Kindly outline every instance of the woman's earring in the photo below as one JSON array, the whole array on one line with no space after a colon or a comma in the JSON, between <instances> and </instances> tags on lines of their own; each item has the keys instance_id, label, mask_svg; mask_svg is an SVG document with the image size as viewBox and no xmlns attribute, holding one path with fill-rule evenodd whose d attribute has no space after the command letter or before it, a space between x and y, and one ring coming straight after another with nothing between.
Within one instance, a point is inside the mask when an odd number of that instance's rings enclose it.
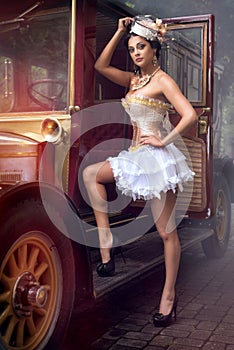
<instances>
[{"instance_id":1,"label":"woman's earring","mask_svg":"<svg viewBox=\"0 0 234 350\"><path fill-rule=\"evenodd\" d=\"M140 70L138 66L134 64L133 71L135 75L139 75L140 74Z\"/></svg>"},{"instance_id":2,"label":"woman's earring","mask_svg":"<svg viewBox=\"0 0 234 350\"><path fill-rule=\"evenodd\" d=\"M157 58L156 55L154 55L152 63L153 63L153 66L157 66L158 64Z\"/></svg>"}]
</instances>

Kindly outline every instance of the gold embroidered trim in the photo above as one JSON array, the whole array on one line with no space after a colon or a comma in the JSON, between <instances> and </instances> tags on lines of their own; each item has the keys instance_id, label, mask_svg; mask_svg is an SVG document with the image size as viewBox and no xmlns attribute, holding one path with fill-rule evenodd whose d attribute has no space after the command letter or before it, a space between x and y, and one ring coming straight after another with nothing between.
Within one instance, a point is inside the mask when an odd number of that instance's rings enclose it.
<instances>
[{"instance_id":1,"label":"gold embroidered trim","mask_svg":"<svg viewBox=\"0 0 234 350\"><path fill-rule=\"evenodd\" d=\"M132 96L129 96L124 99L122 99L122 103L124 107L128 107L128 103L139 103L147 106L159 108L165 110L169 110L173 108L172 105L169 104L160 100L144 96L134 95L130 95Z\"/></svg>"},{"instance_id":2,"label":"gold embroidered trim","mask_svg":"<svg viewBox=\"0 0 234 350\"><path fill-rule=\"evenodd\" d=\"M135 151L141 147L146 146L144 145L139 144L134 146L132 145L130 146L128 150L131 152Z\"/></svg>"}]
</instances>

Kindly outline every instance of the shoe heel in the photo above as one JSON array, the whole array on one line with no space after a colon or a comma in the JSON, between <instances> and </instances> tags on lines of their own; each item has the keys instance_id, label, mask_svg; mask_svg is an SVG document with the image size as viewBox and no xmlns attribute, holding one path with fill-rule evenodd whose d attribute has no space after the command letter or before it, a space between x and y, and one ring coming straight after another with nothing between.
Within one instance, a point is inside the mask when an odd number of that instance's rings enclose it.
<instances>
[{"instance_id":1,"label":"shoe heel","mask_svg":"<svg viewBox=\"0 0 234 350\"><path fill-rule=\"evenodd\" d=\"M126 264L126 260L123 253L123 250L117 237L115 236L113 236L113 247L115 248L112 248L113 254L117 254L115 253L120 252L122 260L123 260L124 264Z\"/></svg>"},{"instance_id":2,"label":"shoe heel","mask_svg":"<svg viewBox=\"0 0 234 350\"><path fill-rule=\"evenodd\" d=\"M120 252L122 259L124 263L125 264L126 264L126 260L124 256L122 247L120 247Z\"/></svg>"},{"instance_id":3,"label":"shoe heel","mask_svg":"<svg viewBox=\"0 0 234 350\"><path fill-rule=\"evenodd\" d=\"M174 319L176 322L177 318L177 305L175 305L174 310Z\"/></svg>"},{"instance_id":4,"label":"shoe heel","mask_svg":"<svg viewBox=\"0 0 234 350\"><path fill-rule=\"evenodd\" d=\"M177 296L175 296L174 305L173 304L174 310L174 318L176 322L177 319L177 304L178 300Z\"/></svg>"}]
</instances>

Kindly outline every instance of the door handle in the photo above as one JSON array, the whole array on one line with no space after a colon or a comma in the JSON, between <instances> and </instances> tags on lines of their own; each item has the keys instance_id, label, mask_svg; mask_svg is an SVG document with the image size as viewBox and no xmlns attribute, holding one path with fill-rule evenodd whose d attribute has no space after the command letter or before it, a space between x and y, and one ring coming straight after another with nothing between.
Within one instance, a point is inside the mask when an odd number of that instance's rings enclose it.
<instances>
[{"instance_id":1,"label":"door handle","mask_svg":"<svg viewBox=\"0 0 234 350\"><path fill-rule=\"evenodd\" d=\"M198 126L199 130L198 130L200 135L202 135L207 134L208 128L208 116L200 116L198 122Z\"/></svg>"}]
</instances>

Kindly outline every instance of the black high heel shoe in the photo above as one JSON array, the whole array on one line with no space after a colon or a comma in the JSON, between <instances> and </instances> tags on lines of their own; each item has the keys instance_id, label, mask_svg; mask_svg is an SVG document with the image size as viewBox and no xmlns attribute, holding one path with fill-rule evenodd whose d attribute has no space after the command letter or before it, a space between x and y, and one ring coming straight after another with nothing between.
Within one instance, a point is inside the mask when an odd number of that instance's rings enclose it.
<instances>
[{"instance_id":1,"label":"black high heel shoe","mask_svg":"<svg viewBox=\"0 0 234 350\"><path fill-rule=\"evenodd\" d=\"M177 301L178 301L177 297L175 297L172 308L169 314L165 315L164 315L161 313L156 313L153 317L153 322L155 327L166 327L170 325L172 320L173 312L174 314L174 318L176 322Z\"/></svg>"},{"instance_id":2,"label":"black high heel shoe","mask_svg":"<svg viewBox=\"0 0 234 350\"><path fill-rule=\"evenodd\" d=\"M110 260L106 263L101 263L97 266L96 270L98 275L101 277L109 277L114 275L115 273L115 262L114 255L118 252L116 251L120 251L122 259L126 265L126 261L123 254L122 248L121 246L117 247L118 243L117 237L113 236L113 246L116 246L113 248L111 248L110 253Z\"/></svg>"},{"instance_id":3,"label":"black high heel shoe","mask_svg":"<svg viewBox=\"0 0 234 350\"><path fill-rule=\"evenodd\" d=\"M98 265L96 270L99 276L102 277L109 277L114 275L115 271L115 266L114 253L113 249L111 249L110 256L110 260L106 263L101 263Z\"/></svg>"}]
</instances>

